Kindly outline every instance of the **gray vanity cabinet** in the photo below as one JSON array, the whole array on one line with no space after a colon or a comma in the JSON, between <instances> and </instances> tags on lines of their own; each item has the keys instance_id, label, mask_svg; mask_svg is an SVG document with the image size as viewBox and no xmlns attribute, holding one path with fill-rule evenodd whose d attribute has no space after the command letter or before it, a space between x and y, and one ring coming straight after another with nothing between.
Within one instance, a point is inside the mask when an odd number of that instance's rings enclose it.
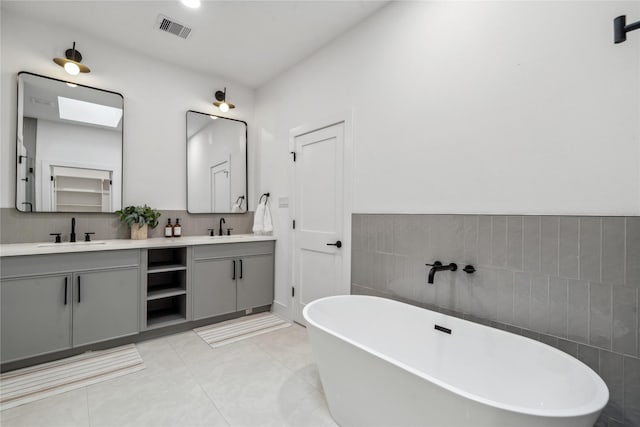
<instances>
[{"instance_id":1,"label":"gray vanity cabinet","mask_svg":"<svg viewBox=\"0 0 640 427\"><path fill-rule=\"evenodd\" d=\"M224 259L218 259L198 260L194 262L192 279L193 281L194 297L192 301L193 319L197 320L223 314L231 313L236 311L236 281L233 268L236 259L226 258Z\"/></svg>"},{"instance_id":2,"label":"gray vanity cabinet","mask_svg":"<svg viewBox=\"0 0 640 427\"><path fill-rule=\"evenodd\" d=\"M273 279L274 271L274 264L273 255L256 255L254 256L247 256L240 259L241 274L238 274L237 285L237 311L255 307L258 307L272 304L274 293Z\"/></svg>"},{"instance_id":3,"label":"gray vanity cabinet","mask_svg":"<svg viewBox=\"0 0 640 427\"><path fill-rule=\"evenodd\" d=\"M192 284L193 294L192 304L193 310L193 319L197 320L205 318L273 304L274 280L274 244L271 240L267 242L239 243L194 247Z\"/></svg>"},{"instance_id":4,"label":"gray vanity cabinet","mask_svg":"<svg viewBox=\"0 0 640 427\"><path fill-rule=\"evenodd\" d=\"M138 320L139 268L127 268L74 274L73 303L74 307L73 320L73 345L78 346L138 333Z\"/></svg>"},{"instance_id":5,"label":"gray vanity cabinet","mask_svg":"<svg viewBox=\"0 0 640 427\"><path fill-rule=\"evenodd\" d=\"M72 344L71 336L72 306L70 299L71 274L11 279L2 281L1 294L1 312L0 316L1 332L1 361L10 361L70 348Z\"/></svg>"},{"instance_id":6,"label":"gray vanity cabinet","mask_svg":"<svg viewBox=\"0 0 640 427\"><path fill-rule=\"evenodd\" d=\"M1 309L1 363L13 361L138 333L139 329L140 289L140 250L122 250L118 251L4 257L0 259L0 271L2 278L0 285Z\"/></svg>"}]
</instances>

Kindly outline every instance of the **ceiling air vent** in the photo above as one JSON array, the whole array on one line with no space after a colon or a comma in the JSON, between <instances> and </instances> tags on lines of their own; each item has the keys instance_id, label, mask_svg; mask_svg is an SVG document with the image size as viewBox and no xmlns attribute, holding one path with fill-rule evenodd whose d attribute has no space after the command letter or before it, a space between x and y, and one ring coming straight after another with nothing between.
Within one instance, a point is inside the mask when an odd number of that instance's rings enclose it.
<instances>
[{"instance_id":1,"label":"ceiling air vent","mask_svg":"<svg viewBox=\"0 0 640 427\"><path fill-rule=\"evenodd\" d=\"M157 24L157 28L162 31L170 33L185 39L188 37L192 29L176 22L170 18L159 14Z\"/></svg>"}]
</instances>

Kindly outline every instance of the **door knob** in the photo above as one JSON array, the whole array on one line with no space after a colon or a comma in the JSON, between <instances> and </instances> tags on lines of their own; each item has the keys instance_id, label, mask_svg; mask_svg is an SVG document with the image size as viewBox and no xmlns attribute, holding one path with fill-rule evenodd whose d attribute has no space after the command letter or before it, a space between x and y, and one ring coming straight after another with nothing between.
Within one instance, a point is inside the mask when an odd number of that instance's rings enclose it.
<instances>
[{"instance_id":1,"label":"door knob","mask_svg":"<svg viewBox=\"0 0 640 427\"><path fill-rule=\"evenodd\" d=\"M337 248L341 248L342 244L341 241L338 240L337 242L333 243L328 243L325 245L330 246L336 246Z\"/></svg>"}]
</instances>

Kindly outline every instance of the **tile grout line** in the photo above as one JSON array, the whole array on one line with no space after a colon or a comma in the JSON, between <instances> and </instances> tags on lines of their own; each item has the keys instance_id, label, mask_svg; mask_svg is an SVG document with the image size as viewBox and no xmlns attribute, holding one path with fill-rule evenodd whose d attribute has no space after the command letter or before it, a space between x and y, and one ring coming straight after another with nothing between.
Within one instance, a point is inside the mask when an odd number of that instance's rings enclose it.
<instances>
[{"instance_id":1,"label":"tile grout line","mask_svg":"<svg viewBox=\"0 0 640 427\"><path fill-rule=\"evenodd\" d=\"M286 366L283 362L278 359L269 352L264 350L257 345L253 344L261 351L269 356L272 360L285 369L293 374L307 384L313 387L317 391L322 394L324 399L326 400L326 397L324 397L324 391L320 389L313 384L306 380L305 378L298 374L290 368ZM315 366L315 360L314 363ZM317 370L317 364L316 367ZM306 327L305 330L306 332Z\"/></svg>"},{"instance_id":2,"label":"tile grout line","mask_svg":"<svg viewBox=\"0 0 640 427\"><path fill-rule=\"evenodd\" d=\"M170 347L174 352L182 363L189 375L198 385L200 389L218 412L228 426L231 427L231 424L225 415L220 409L214 400L204 388L198 378L194 377L193 373L191 369L183 358L176 350L171 340L167 340ZM209 345L209 349L214 350L210 347ZM196 334L192 331L188 331L190 332Z\"/></svg>"},{"instance_id":3,"label":"tile grout line","mask_svg":"<svg viewBox=\"0 0 640 427\"><path fill-rule=\"evenodd\" d=\"M622 274L623 278L623 285L626 286L628 285L627 280L627 246L628 240L627 242L628 235L627 237L628 229L627 230L628 223L628 218L625 217L623 221L623 252L622 256L623 270Z\"/></svg>"},{"instance_id":4,"label":"tile grout line","mask_svg":"<svg viewBox=\"0 0 640 427\"><path fill-rule=\"evenodd\" d=\"M88 427L91 427L92 423L91 422L91 416L89 402L89 388L87 385L85 388L84 386L85 392L86 405L87 415Z\"/></svg>"},{"instance_id":5,"label":"tile grout line","mask_svg":"<svg viewBox=\"0 0 640 427\"><path fill-rule=\"evenodd\" d=\"M537 269L536 273L542 273L542 218L541 216L537 216L537 223L538 233L537 232L538 239L538 243L537 248L538 256Z\"/></svg>"}]
</instances>

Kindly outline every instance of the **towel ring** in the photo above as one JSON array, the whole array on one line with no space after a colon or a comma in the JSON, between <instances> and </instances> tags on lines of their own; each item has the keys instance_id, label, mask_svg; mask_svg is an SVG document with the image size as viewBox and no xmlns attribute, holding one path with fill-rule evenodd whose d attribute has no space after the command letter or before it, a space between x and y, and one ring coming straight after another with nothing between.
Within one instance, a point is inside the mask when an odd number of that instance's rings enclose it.
<instances>
[{"instance_id":1,"label":"towel ring","mask_svg":"<svg viewBox=\"0 0 640 427\"><path fill-rule=\"evenodd\" d=\"M265 199L265 203L267 202L269 197L270 197L270 193L265 193L260 196L258 204L259 204L262 202L263 196Z\"/></svg>"}]
</instances>

